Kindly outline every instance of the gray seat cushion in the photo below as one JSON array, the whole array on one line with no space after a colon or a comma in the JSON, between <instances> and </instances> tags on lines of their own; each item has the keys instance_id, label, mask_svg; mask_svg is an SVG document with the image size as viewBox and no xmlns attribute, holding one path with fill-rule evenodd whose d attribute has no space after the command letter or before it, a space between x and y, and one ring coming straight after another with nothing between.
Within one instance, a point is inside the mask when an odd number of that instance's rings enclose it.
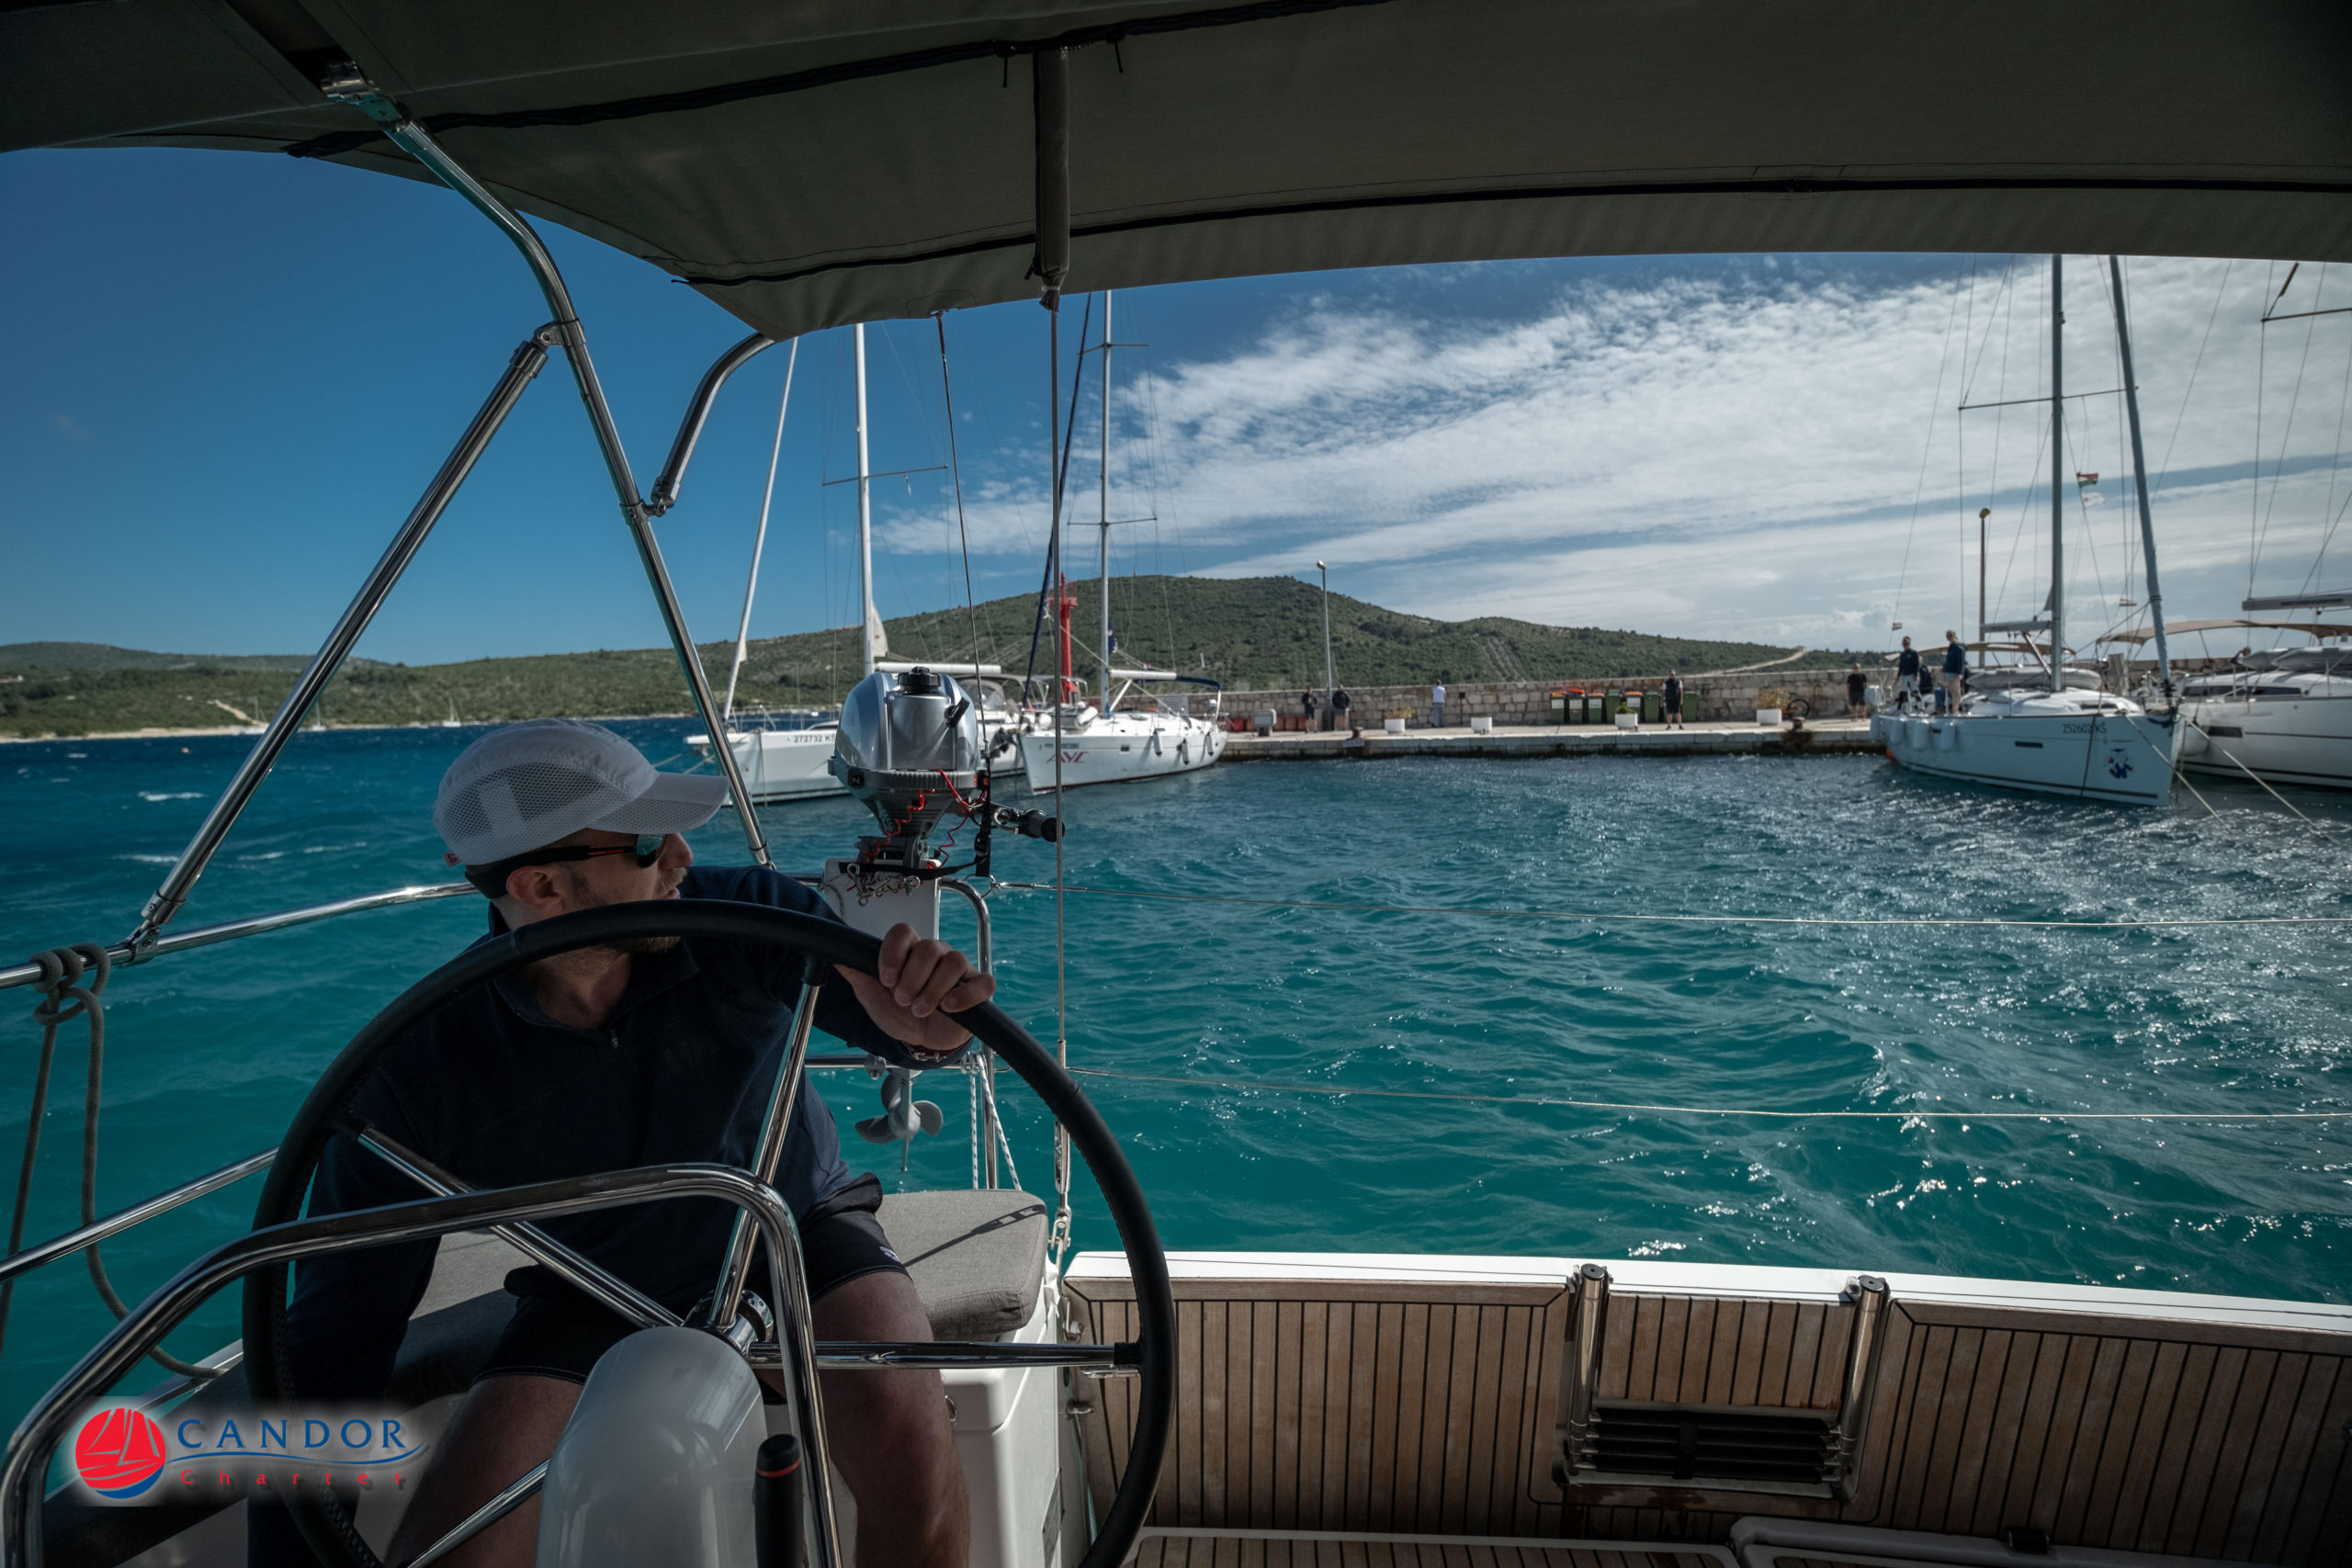
<instances>
[{"instance_id":1,"label":"gray seat cushion","mask_svg":"<svg viewBox=\"0 0 2352 1568\"><path fill-rule=\"evenodd\" d=\"M939 1339L994 1338L1025 1325L1033 1313L1045 1274L1047 1208L1038 1198L1016 1190L954 1190L887 1195L877 1215L894 1248L907 1267Z\"/></svg>"}]
</instances>

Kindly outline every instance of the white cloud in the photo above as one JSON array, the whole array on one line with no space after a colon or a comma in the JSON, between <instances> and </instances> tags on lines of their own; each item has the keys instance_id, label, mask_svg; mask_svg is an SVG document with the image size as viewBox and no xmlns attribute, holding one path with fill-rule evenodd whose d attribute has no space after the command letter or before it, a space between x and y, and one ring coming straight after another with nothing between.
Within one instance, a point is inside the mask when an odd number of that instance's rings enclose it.
<instances>
[{"instance_id":1,"label":"white cloud","mask_svg":"<svg viewBox=\"0 0 2352 1568\"><path fill-rule=\"evenodd\" d=\"M2031 610L2046 583L2046 412L2034 404L1955 415L1956 403L2047 396L2047 259L2020 256L1917 281L1864 259L1832 277L1702 264L1661 282L1570 284L1518 320L1478 322L1324 299L1237 352L1168 365L1125 390L1123 445L1155 423L1160 513L1216 576L1303 571L1318 556L1333 561L1336 586L1400 609L1832 643L1876 644L1897 612L1915 627L1973 616L1975 505L1992 496L1992 581L2010 615ZM2265 592L2291 589L2308 570L2329 508L2352 490L2352 469L2331 474L2352 366L2352 316L2255 326L2285 268L2203 261L2137 260L2129 268L2149 461L2183 474L2245 466L2256 453L2256 374L2262 375L2264 471L2287 454L2288 476L2256 503L2242 474L2171 487L2156 506L2173 615L2231 614L2246 585L2250 502L2270 513L2263 547ZM2100 471L2106 505L2070 520L2070 615L2107 622L2137 536L2117 397L2070 402L2068 468ZM2103 262L2068 260L2067 386L2089 393L2119 385ZM1044 506L1035 493L1000 485L970 499L975 548L1019 551L1037 537ZM929 516L894 522L886 544L935 549L941 522ZM2324 281L2308 270L2294 287L2303 309Z\"/></svg>"}]
</instances>

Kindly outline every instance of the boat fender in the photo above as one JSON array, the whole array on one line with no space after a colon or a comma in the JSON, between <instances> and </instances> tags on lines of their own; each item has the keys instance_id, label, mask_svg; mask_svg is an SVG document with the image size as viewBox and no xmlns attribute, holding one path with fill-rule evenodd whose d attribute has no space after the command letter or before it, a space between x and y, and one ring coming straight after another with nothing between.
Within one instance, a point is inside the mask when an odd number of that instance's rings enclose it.
<instances>
[{"instance_id":1,"label":"boat fender","mask_svg":"<svg viewBox=\"0 0 2352 1568\"><path fill-rule=\"evenodd\" d=\"M544 1486L534 1568L602 1568L605 1564L659 1562L669 1568L735 1568L756 1561L755 1491L759 1452L765 1432L759 1384L741 1355L725 1340L698 1329L661 1325L624 1337L596 1363L549 1461Z\"/></svg>"}]
</instances>

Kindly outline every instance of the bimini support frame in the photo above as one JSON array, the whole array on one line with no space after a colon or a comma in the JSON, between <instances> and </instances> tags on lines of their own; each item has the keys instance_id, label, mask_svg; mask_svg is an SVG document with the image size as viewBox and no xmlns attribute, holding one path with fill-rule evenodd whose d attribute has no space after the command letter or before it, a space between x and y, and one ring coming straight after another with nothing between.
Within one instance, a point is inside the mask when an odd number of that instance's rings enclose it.
<instances>
[{"instance_id":1,"label":"bimini support frame","mask_svg":"<svg viewBox=\"0 0 2352 1568\"><path fill-rule=\"evenodd\" d=\"M566 355L623 515L707 732L722 742L727 731L691 637L651 526L651 511L639 493L628 457L586 344L583 329L557 265L534 230L520 216L447 154L433 139L356 67L347 62L332 69L319 85L328 97L358 108L382 128L384 134L491 220L516 247L534 275L554 319L550 324ZM759 864L773 863L732 748L718 742L711 750L733 795L748 846ZM756 349L748 339L729 354L748 358ZM708 387L714 396L720 375Z\"/></svg>"},{"instance_id":2,"label":"bimini support frame","mask_svg":"<svg viewBox=\"0 0 2352 1568\"><path fill-rule=\"evenodd\" d=\"M123 962L136 962L154 953L164 927L179 912L220 845L345 660L524 392L546 363L548 347L560 340L552 322L519 345L494 388L193 837L142 911L140 924L125 942Z\"/></svg>"}]
</instances>

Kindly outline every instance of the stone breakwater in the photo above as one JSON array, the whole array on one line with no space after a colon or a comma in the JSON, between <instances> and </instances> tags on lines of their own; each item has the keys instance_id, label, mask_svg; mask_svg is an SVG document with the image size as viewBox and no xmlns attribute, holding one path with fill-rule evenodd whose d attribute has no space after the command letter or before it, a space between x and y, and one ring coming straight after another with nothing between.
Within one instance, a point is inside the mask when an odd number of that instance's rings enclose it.
<instances>
[{"instance_id":1,"label":"stone breakwater","mask_svg":"<svg viewBox=\"0 0 2352 1568\"><path fill-rule=\"evenodd\" d=\"M1759 694L1781 694L1783 706L1792 699L1804 702L1812 718L1843 717L1847 712L1845 671L1772 671L1768 670L1732 675L1684 677L1684 716L1691 722L1752 723ZM1544 726L1555 722L1551 694L1570 691L1607 694L1612 712L1624 693L1657 694L1666 677L1594 679L1563 682L1448 682L1445 718L1448 727L1464 726L1473 717L1488 717L1498 727ZM1402 717L1414 728L1426 725L1431 718L1429 684L1349 688L1351 721L1375 730L1388 718ZM1227 691L1221 710L1228 717L1246 717L1270 708L1295 728L1304 714L1301 691ZM1865 671L1874 682L1890 677L1867 666Z\"/></svg>"}]
</instances>

